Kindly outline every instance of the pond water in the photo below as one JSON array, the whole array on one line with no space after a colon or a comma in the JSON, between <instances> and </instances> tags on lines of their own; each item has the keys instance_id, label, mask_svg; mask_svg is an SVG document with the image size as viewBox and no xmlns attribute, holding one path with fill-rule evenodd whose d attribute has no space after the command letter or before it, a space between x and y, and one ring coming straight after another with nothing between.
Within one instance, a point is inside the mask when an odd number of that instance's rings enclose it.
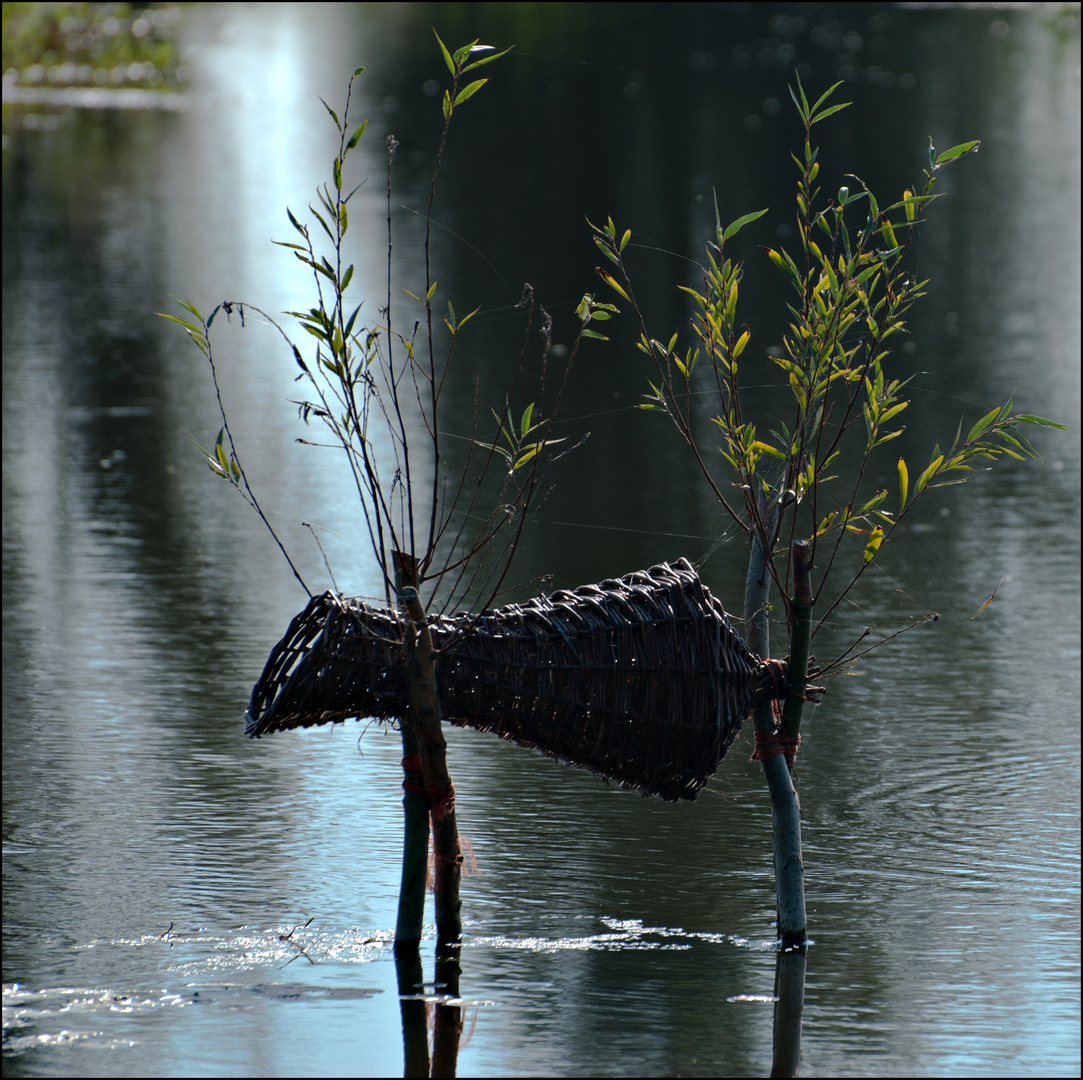
<instances>
[{"instance_id":1,"label":"pond water","mask_svg":"<svg viewBox=\"0 0 1083 1080\"><path fill-rule=\"evenodd\" d=\"M531 281L565 344L597 259L583 216L633 227L652 316L672 327L688 316L675 288L708 235L713 185L726 218L772 206L747 243L749 314L765 345L783 324L782 290L756 245L787 241L795 128L787 88L795 65L816 94L841 77L853 109L821 124L826 191L853 171L885 195L919 179L929 135L939 148L980 137L983 149L950 170L916 255L930 295L915 308L899 371L914 378L905 452L917 456L1013 393L1018 407L1071 425L1068 433L1035 430L1042 461L1005 462L970 485L932 494L815 646L832 657L868 626L888 634L930 610L942 614L869 658L859 678L838 678L807 722L799 762L810 929L801 1048L804 1075L1079 1075L1079 12L814 5L759 11L756 6L499 5L211 5L185 10L184 51L194 73L185 110L94 110L5 105L3 167L3 457L4 1075L395 1075L403 1073L403 1026L461 1022L460 1075L747 1075L771 1070L775 966L769 801L745 731L698 802L672 806L609 788L593 777L473 731L448 731L459 819L477 865L462 883L466 934L453 1016L425 939L426 1001L400 1002L391 948L401 853L399 734L357 724L245 741L241 714L269 651L306 598L258 520L200 461L220 424L207 366L179 329L153 316L184 294L206 311L223 298L248 299L270 312L307 306L311 282L270 239L289 239L285 205L300 213L330 169L334 133L316 95L338 108L349 72L365 63L351 115L372 117L353 168L370 179L351 205L357 294L373 312L385 301L385 135L396 135L396 291L424 279L417 243L440 119L435 24L446 42L517 43L456 121L438 200L434 272L460 312L482 308L448 391L447 431L469 432L475 374L489 386L519 349L521 282ZM635 409L649 377L618 333L581 357L563 413L571 436L591 431L528 531L513 577L571 587L687 555L728 608L738 609L746 550L662 420ZM221 384L256 491L313 591L331 586L302 518L316 523L339 586L350 595L380 595L349 480L322 451L299 445L292 358L252 316L219 337Z\"/></svg>"}]
</instances>

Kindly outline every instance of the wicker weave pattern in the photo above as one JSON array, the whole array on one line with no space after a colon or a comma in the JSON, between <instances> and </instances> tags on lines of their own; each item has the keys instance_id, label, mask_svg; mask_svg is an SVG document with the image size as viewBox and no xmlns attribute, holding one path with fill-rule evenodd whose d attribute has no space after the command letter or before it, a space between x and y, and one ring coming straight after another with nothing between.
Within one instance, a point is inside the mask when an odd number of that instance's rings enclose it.
<instances>
[{"instance_id":1,"label":"wicker weave pattern","mask_svg":"<svg viewBox=\"0 0 1083 1080\"><path fill-rule=\"evenodd\" d=\"M441 705L446 721L495 733L635 789L670 800L694 798L721 761L757 697L777 694L761 660L749 651L730 626L723 609L684 559L612 580L484 613L432 619ZM312 599L273 651L253 693L245 730L250 736L358 717L400 718L404 705L403 624L398 615L328 593Z\"/></svg>"}]
</instances>

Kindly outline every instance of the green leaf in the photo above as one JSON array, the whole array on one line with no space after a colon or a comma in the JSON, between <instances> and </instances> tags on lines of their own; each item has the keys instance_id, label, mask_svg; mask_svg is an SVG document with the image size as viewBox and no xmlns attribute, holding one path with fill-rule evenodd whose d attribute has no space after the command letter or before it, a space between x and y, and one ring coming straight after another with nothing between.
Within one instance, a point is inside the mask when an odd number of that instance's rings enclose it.
<instances>
[{"instance_id":1,"label":"green leaf","mask_svg":"<svg viewBox=\"0 0 1083 1080\"><path fill-rule=\"evenodd\" d=\"M453 59L457 66L462 63L478 45L478 39L475 39L473 42L456 50L453 55ZM481 46L482 49L490 48L492 47Z\"/></svg>"},{"instance_id":2,"label":"green leaf","mask_svg":"<svg viewBox=\"0 0 1083 1080\"><path fill-rule=\"evenodd\" d=\"M342 186L342 162L340 156L336 156L333 167L334 182L337 191L341 192Z\"/></svg>"},{"instance_id":3,"label":"green leaf","mask_svg":"<svg viewBox=\"0 0 1083 1080\"><path fill-rule=\"evenodd\" d=\"M177 317L163 313L156 313L161 317L179 324L192 334L202 338L202 329Z\"/></svg>"},{"instance_id":4,"label":"green leaf","mask_svg":"<svg viewBox=\"0 0 1083 1080\"><path fill-rule=\"evenodd\" d=\"M319 99L335 123L337 129L341 132L342 128L339 119L336 114L321 96Z\"/></svg>"},{"instance_id":5,"label":"green leaf","mask_svg":"<svg viewBox=\"0 0 1083 1080\"><path fill-rule=\"evenodd\" d=\"M287 214L291 223L298 232L307 239L307 229L299 223L299 222L293 214L291 210L287 207Z\"/></svg>"},{"instance_id":6,"label":"green leaf","mask_svg":"<svg viewBox=\"0 0 1083 1080\"><path fill-rule=\"evenodd\" d=\"M751 444L753 448L758 450L780 460L787 461L788 457L786 453L762 441L756 440Z\"/></svg>"},{"instance_id":7,"label":"green leaf","mask_svg":"<svg viewBox=\"0 0 1083 1080\"><path fill-rule=\"evenodd\" d=\"M733 347L732 354L733 359L737 359L744 350L750 338L750 331L745 330Z\"/></svg>"},{"instance_id":8,"label":"green leaf","mask_svg":"<svg viewBox=\"0 0 1083 1080\"><path fill-rule=\"evenodd\" d=\"M901 456L898 461L898 470L900 486L900 514L905 507L908 489L908 470L904 460Z\"/></svg>"},{"instance_id":9,"label":"green leaf","mask_svg":"<svg viewBox=\"0 0 1083 1080\"><path fill-rule=\"evenodd\" d=\"M603 341L609 341L609 338L599 333L586 328L585 328L580 331L581 337L597 339Z\"/></svg>"},{"instance_id":10,"label":"green leaf","mask_svg":"<svg viewBox=\"0 0 1083 1080\"><path fill-rule=\"evenodd\" d=\"M351 264L344 273L341 284L340 289L341 292L345 292L352 278L354 270L353 264Z\"/></svg>"},{"instance_id":11,"label":"green leaf","mask_svg":"<svg viewBox=\"0 0 1083 1080\"><path fill-rule=\"evenodd\" d=\"M1017 414L1013 419L1017 421L1049 427L1065 431L1070 430L1068 426L1031 414Z\"/></svg>"},{"instance_id":12,"label":"green leaf","mask_svg":"<svg viewBox=\"0 0 1083 1080\"><path fill-rule=\"evenodd\" d=\"M870 537L863 554L863 564L867 564L874 558L882 543L884 534L883 530L880 526L876 526L872 531Z\"/></svg>"},{"instance_id":13,"label":"green leaf","mask_svg":"<svg viewBox=\"0 0 1083 1080\"><path fill-rule=\"evenodd\" d=\"M356 147L366 128L369 120L366 118L355 131L348 143L346 149L348 151Z\"/></svg>"},{"instance_id":14,"label":"green leaf","mask_svg":"<svg viewBox=\"0 0 1083 1080\"><path fill-rule=\"evenodd\" d=\"M475 94L489 79L480 79L471 83L458 92L455 98L454 105L457 106Z\"/></svg>"},{"instance_id":15,"label":"green leaf","mask_svg":"<svg viewBox=\"0 0 1083 1080\"><path fill-rule=\"evenodd\" d=\"M317 220L328 236L330 240L334 243L336 238L329 228L324 218L310 206L309 207L310 211Z\"/></svg>"},{"instance_id":16,"label":"green leaf","mask_svg":"<svg viewBox=\"0 0 1083 1080\"><path fill-rule=\"evenodd\" d=\"M814 115L820 107L826 100L839 86L843 84L843 79L834 84L822 94L820 98L815 102L810 111Z\"/></svg>"},{"instance_id":17,"label":"green leaf","mask_svg":"<svg viewBox=\"0 0 1083 1080\"><path fill-rule=\"evenodd\" d=\"M976 152L980 145L980 140L975 140L954 146L938 155L935 160L934 165L940 165L971 152Z\"/></svg>"},{"instance_id":18,"label":"green leaf","mask_svg":"<svg viewBox=\"0 0 1083 1080\"><path fill-rule=\"evenodd\" d=\"M594 237L594 241L596 245L602 253L607 258L616 265L620 266L620 261L617 255L612 250L608 243L600 237Z\"/></svg>"},{"instance_id":19,"label":"green leaf","mask_svg":"<svg viewBox=\"0 0 1083 1080\"><path fill-rule=\"evenodd\" d=\"M513 45L490 56L485 57L468 64L462 68L462 72L464 73L482 65L490 63L506 55L516 46ZM471 52L487 49L492 49L494 46L475 46Z\"/></svg>"},{"instance_id":20,"label":"green leaf","mask_svg":"<svg viewBox=\"0 0 1083 1080\"><path fill-rule=\"evenodd\" d=\"M175 301L178 305L188 311L202 322L202 316L196 307L186 298L183 300L179 300L173 296L169 297Z\"/></svg>"},{"instance_id":21,"label":"green leaf","mask_svg":"<svg viewBox=\"0 0 1083 1080\"><path fill-rule=\"evenodd\" d=\"M442 110L445 121L450 118L452 110L452 104L449 91L445 91L442 104Z\"/></svg>"},{"instance_id":22,"label":"green leaf","mask_svg":"<svg viewBox=\"0 0 1083 1080\"><path fill-rule=\"evenodd\" d=\"M804 93L799 74L797 80L798 89L800 94L800 101L791 86L789 89L791 97L797 107L802 120L806 120L810 114L807 99Z\"/></svg>"},{"instance_id":23,"label":"green leaf","mask_svg":"<svg viewBox=\"0 0 1083 1080\"><path fill-rule=\"evenodd\" d=\"M229 460L224 450L222 443L222 438L223 432L220 432L215 447L215 454L219 465L224 475L228 476L230 471Z\"/></svg>"},{"instance_id":24,"label":"green leaf","mask_svg":"<svg viewBox=\"0 0 1083 1080\"><path fill-rule=\"evenodd\" d=\"M812 118L811 123L814 124L845 108L849 107L852 102L846 102L835 105L825 110L818 115Z\"/></svg>"},{"instance_id":25,"label":"green leaf","mask_svg":"<svg viewBox=\"0 0 1083 1080\"><path fill-rule=\"evenodd\" d=\"M520 433L524 438L530 430L530 420L534 407L534 403L530 403L523 412L520 425Z\"/></svg>"},{"instance_id":26,"label":"green leaf","mask_svg":"<svg viewBox=\"0 0 1083 1080\"><path fill-rule=\"evenodd\" d=\"M442 41L439 35L434 28L434 32L449 71L454 78L456 72L455 65L448 50Z\"/></svg>"},{"instance_id":27,"label":"green leaf","mask_svg":"<svg viewBox=\"0 0 1083 1080\"><path fill-rule=\"evenodd\" d=\"M540 449L539 444L531 444L515 461L512 470L516 471L526 464L537 454Z\"/></svg>"},{"instance_id":28,"label":"green leaf","mask_svg":"<svg viewBox=\"0 0 1083 1080\"><path fill-rule=\"evenodd\" d=\"M632 234L631 229L627 229L623 235L619 245L619 251L622 252L629 241Z\"/></svg>"},{"instance_id":29,"label":"green leaf","mask_svg":"<svg viewBox=\"0 0 1083 1080\"><path fill-rule=\"evenodd\" d=\"M916 493L920 494L924 489L943 461L945 456L941 454L932 461L919 478L916 489Z\"/></svg>"},{"instance_id":30,"label":"green leaf","mask_svg":"<svg viewBox=\"0 0 1083 1080\"><path fill-rule=\"evenodd\" d=\"M728 240L738 232L747 224L761 217L768 212L769 207L757 212L750 213L743 216L730 223L723 232L723 240Z\"/></svg>"},{"instance_id":31,"label":"green leaf","mask_svg":"<svg viewBox=\"0 0 1083 1080\"><path fill-rule=\"evenodd\" d=\"M787 276L799 293L803 290L799 276L783 258L781 254L773 249L765 248L766 252L773 263Z\"/></svg>"},{"instance_id":32,"label":"green leaf","mask_svg":"<svg viewBox=\"0 0 1083 1080\"><path fill-rule=\"evenodd\" d=\"M880 505L886 498L888 493L886 489L882 489L875 494L872 499L868 500L861 508L858 513L861 517Z\"/></svg>"},{"instance_id":33,"label":"green leaf","mask_svg":"<svg viewBox=\"0 0 1083 1080\"><path fill-rule=\"evenodd\" d=\"M622 297L630 302L630 298L624 288L608 273L598 268L597 273Z\"/></svg>"},{"instance_id":34,"label":"green leaf","mask_svg":"<svg viewBox=\"0 0 1083 1080\"><path fill-rule=\"evenodd\" d=\"M1000 406L992 410L972 427L965 441L966 445L970 443L979 435L996 419L1000 412Z\"/></svg>"},{"instance_id":35,"label":"green leaf","mask_svg":"<svg viewBox=\"0 0 1083 1080\"><path fill-rule=\"evenodd\" d=\"M360 310L363 305L359 304L354 310L346 324L346 333L347 337L351 334L355 321Z\"/></svg>"}]
</instances>

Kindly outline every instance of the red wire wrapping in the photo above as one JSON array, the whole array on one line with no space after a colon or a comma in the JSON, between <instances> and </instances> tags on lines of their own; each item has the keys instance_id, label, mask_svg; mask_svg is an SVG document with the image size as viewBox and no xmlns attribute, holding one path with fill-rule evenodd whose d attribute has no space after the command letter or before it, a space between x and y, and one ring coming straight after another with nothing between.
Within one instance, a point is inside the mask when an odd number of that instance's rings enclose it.
<instances>
[{"instance_id":1,"label":"red wire wrapping","mask_svg":"<svg viewBox=\"0 0 1083 1080\"><path fill-rule=\"evenodd\" d=\"M417 754L405 755L401 762L404 773L404 779L401 785L404 791L421 795L429 806L433 805L435 791L423 784L423 768L421 756Z\"/></svg>"},{"instance_id":2,"label":"red wire wrapping","mask_svg":"<svg viewBox=\"0 0 1083 1080\"><path fill-rule=\"evenodd\" d=\"M446 792L441 792L437 785L426 785L417 781L423 776L422 758L419 754L405 755L401 762L405 775L402 786L405 791L421 795L427 802L432 820L437 822L454 810L454 788L450 787Z\"/></svg>"},{"instance_id":3,"label":"red wire wrapping","mask_svg":"<svg viewBox=\"0 0 1083 1080\"><path fill-rule=\"evenodd\" d=\"M417 783L417 779L423 776L422 760L420 754L411 754L403 757L402 764L404 775L402 786L405 791L423 795L426 794L424 787Z\"/></svg>"},{"instance_id":4,"label":"red wire wrapping","mask_svg":"<svg viewBox=\"0 0 1083 1080\"><path fill-rule=\"evenodd\" d=\"M454 810L454 787L450 787L441 799L439 792L434 788L426 789L430 803L430 814L433 821L439 821Z\"/></svg>"},{"instance_id":5,"label":"red wire wrapping","mask_svg":"<svg viewBox=\"0 0 1083 1080\"><path fill-rule=\"evenodd\" d=\"M754 734L755 742L755 748L750 760L761 760L780 755L784 755L788 767L792 769L794 765L801 738L800 733L792 737L782 732L769 733L756 730Z\"/></svg>"}]
</instances>

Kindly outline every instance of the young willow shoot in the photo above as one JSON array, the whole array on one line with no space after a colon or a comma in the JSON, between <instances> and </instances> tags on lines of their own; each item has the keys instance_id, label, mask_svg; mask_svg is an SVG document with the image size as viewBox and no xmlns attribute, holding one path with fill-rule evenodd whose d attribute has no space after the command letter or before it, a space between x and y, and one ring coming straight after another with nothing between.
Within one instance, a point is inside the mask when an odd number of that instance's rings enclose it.
<instances>
[{"instance_id":1,"label":"young willow shoot","mask_svg":"<svg viewBox=\"0 0 1083 1080\"><path fill-rule=\"evenodd\" d=\"M859 178L824 201L817 183L820 167L811 128L849 104L828 104L838 82L810 106L799 79L793 97L805 129L803 156L793 156L799 175L796 200L800 251L764 250L792 290L789 329L773 362L782 370L792 394L792 409L766 432L748 416L742 398L741 371L750 354L751 331L737 316L742 267L728 256L726 245L742 228L768 211L751 212L723 226L715 203L715 238L707 247L702 289L683 288L693 301L692 342L681 349L677 332L664 342L649 333L623 258L631 230L619 234L611 219L602 227L592 226L596 244L615 269L597 271L634 312L639 324L638 347L655 365L645 408L665 412L685 440L715 497L726 512L769 556L765 566L791 615L794 604L793 540L806 537L819 579L811 600L827 603L817 629L871 565L918 498L930 489L966 482L975 464L1005 455L1016 458L1037 456L1019 426L1029 424L1062 427L1042 418L1013 411L1010 399L966 428L962 422L947 449L935 446L927 463L913 468L899 457L897 491L868 490L867 476L874 453L902 433L906 383L890 376L889 361L894 340L904 329L906 313L928 283L912 279L905 259L943 168L979 148L974 140L937 154L931 144L924 183L884 208ZM713 427L721 439L720 454L739 494L735 497L694 428L692 401L697 369L709 367L720 405ZM832 595L823 595L835 572L845 568L846 582ZM822 674L830 674L854 659L845 655ZM849 533L862 537L856 550L842 542Z\"/></svg>"},{"instance_id":2,"label":"young willow shoot","mask_svg":"<svg viewBox=\"0 0 1083 1080\"><path fill-rule=\"evenodd\" d=\"M312 272L313 306L289 312L303 333L299 345L276 318L240 300L220 303L206 318L187 300L180 304L192 319L164 315L182 326L211 364L222 424L212 451L202 450L212 472L236 487L272 531L249 484L219 389L212 342L217 315L255 313L276 329L295 360L307 396L296 403L305 425L319 420L331 435L331 445L344 455L363 514L368 542L382 575L388 605L395 591L395 553L404 554L416 587L427 583L426 608L437 597L442 608L472 602L486 607L502 584L531 508L542 488L556 441L549 433L573 361L591 318L605 318L608 306L586 296L580 308L581 328L556 393L546 387L551 320L526 285L519 305L527 319L523 347L503 393L504 409L496 414L496 435L488 440L479 438L476 408L472 431L461 433L470 449L460 473L451 477L444 455L442 397L462 333L478 309L459 317L450 298L439 313L430 247L436 191L450 127L460 108L489 80L468 75L507 54L475 41L452 52L436 37L452 83L442 98L443 127L428 197L424 245L425 281L402 297L412 310L402 316L392 294L391 170L398 142L392 135L387 138L387 294L376 319L365 319L361 298L348 299L355 268L346 255L350 202L360 186L346 184L347 161L366 132L367 120L351 126L350 111L354 81L365 70L359 67L350 78L341 115L322 102L338 136L330 181L320 186L307 223L286 208L294 239L277 242ZM542 339L539 378L525 404L520 384L527 376L530 335L536 322ZM487 515L477 505L486 477L499 469L502 483Z\"/></svg>"}]
</instances>

